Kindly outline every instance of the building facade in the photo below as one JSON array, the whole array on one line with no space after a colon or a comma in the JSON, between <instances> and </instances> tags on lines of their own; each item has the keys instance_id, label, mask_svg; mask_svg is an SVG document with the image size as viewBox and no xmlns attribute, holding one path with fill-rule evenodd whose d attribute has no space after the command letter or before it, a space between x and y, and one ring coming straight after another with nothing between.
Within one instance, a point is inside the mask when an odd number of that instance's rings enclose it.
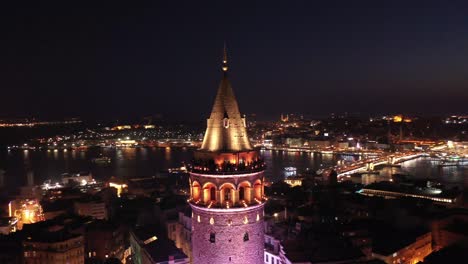
<instances>
[{"instance_id":1,"label":"building facade","mask_svg":"<svg viewBox=\"0 0 468 264\"><path fill-rule=\"evenodd\" d=\"M177 248L181 249L189 258L191 260L193 259L192 255L191 236L192 230L192 226L191 209L188 215L184 212L179 212L177 221L168 221L167 224L168 238L174 242Z\"/></svg>"},{"instance_id":2,"label":"building facade","mask_svg":"<svg viewBox=\"0 0 468 264\"><path fill-rule=\"evenodd\" d=\"M85 244L85 253L86 257L90 259L99 260L103 261L108 258L113 258L122 259L124 253L125 239L125 235L123 227L119 225L113 224L109 222L97 220L87 225L86 229Z\"/></svg>"},{"instance_id":3,"label":"building facade","mask_svg":"<svg viewBox=\"0 0 468 264\"><path fill-rule=\"evenodd\" d=\"M190 172L190 194L189 203L192 208L192 254L194 263L264 263L264 203L267 199L264 195L264 163L258 151L252 148L246 129L246 120L241 115L230 83L227 77L228 73L227 57L225 49L222 68L223 72L223 77L219 86L211 114L207 121L207 128L201 148L196 151L194 159Z\"/></svg>"},{"instance_id":4,"label":"building facade","mask_svg":"<svg viewBox=\"0 0 468 264\"><path fill-rule=\"evenodd\" d=\"M96 219L98 219L103 220L108 218L106 205L104 202L100 201L78 201L74 203L75 213L82 216L90 216Z\"/></svg>"},{"instance_id":5,"label":"building facade","mask_svg":"<svg viewBox=\"0 0 468 264\"><path fill-rule=\"evenodd\" d=\"M279 240L269 235L265 235L265 244L264 263L267 264L280 264L284 262L284 254L283 249Z\"/></svg>"},{"instance_id":6,"label":"building facade","mask_svg":"<svg viewBox=\"0 0 468 264\"><path fill-rule=\"evenodd\" d=\"M432 234L432 245L434 252L450 246L460 241L467 240L468 238L468 234L465 228L468 223L468 214L460 210L447 215L437 216L430 223Z\"/></svg>"},{"instance_id":7,"label":"building facade","mask_svg":"<svg viewBox=\"0 0 468 264\"><path fill-rule=\"evenodd\" d=\"M24 264L53 264L58 263L83 264L85 259L84 252L84 239L82 235L62 234L50 233L37 238L34 237L23 242L24 252Z\"/></svg>"}]
</instances>

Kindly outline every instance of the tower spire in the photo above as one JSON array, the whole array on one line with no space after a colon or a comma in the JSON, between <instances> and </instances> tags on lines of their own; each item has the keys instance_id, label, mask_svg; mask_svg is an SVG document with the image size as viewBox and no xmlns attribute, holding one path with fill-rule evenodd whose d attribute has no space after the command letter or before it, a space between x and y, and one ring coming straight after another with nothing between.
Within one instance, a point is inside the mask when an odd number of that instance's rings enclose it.
<instances>
[{"instance_id":1,"label":"tower spire","mask_svg":"<svg viewBox=\"0 0 468 264\"><path fill-rule=\"evenodd\" d=\"M201 150L212 152L220 151L229 152L250 151L253 149L248 137L246 129L246 123L245 118L242 117L239 110L237 101L230 83L227 77L228 66L227 57L227 49L225 43L224 48L222 66L223 74L213 106L211 114L207 121L207 128L201 148Z\"/></svg>"},{"instance_id":2,"label":"tower spire","mask_svg":"<svg viewBox=\"0 0 468 264\"><path fill-rule=\"evenodd\" d=\"M224 42L223 60L222 68L223 72L227 72L228 68L227 59L227 49L226 42Z\"/></svg>"}]
</instances>

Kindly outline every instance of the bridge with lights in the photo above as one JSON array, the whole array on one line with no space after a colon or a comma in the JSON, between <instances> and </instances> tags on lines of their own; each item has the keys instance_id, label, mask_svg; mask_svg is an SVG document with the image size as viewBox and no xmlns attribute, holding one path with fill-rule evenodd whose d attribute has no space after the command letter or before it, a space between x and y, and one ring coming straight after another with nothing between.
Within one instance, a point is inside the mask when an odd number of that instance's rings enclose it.
<instances>
[{"instance_id":1,"label":"bridge with lights","mask_svg":"<svg viewBox=\"0 0 468 264\"><path fill-rule=\"evenodd\" d=\"M345 165L340 165L328 168L323 173L328 176L333 170L337 172L338 179L341 180L344 178L349 177L353 174L358 173L365 172L374 171L375 166L382 165L396 165L402 162L414 159L425 156L429 155L425 153L418 153L410 152L412 153L407 153L393 154L383 155L379 157L369 158L357 161L351 164Z\"/></svg>"}]
</instances>

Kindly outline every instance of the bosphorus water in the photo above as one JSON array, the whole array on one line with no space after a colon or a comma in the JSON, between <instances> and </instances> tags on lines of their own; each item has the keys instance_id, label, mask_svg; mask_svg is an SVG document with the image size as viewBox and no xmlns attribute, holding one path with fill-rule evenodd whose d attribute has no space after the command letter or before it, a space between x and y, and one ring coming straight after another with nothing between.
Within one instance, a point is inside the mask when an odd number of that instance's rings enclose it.
<instances>
[{"instance_id":1,"label":"bosphorus water","mask_svg":"<svg viewBox=\"0 0 468 264\"><path fill-rule=\"evenodd\" d=\"M0 182L7 190L12 191L26 184L27 173L32 172L34 176L34 184L42 184L46 179L58 180L63 172L75 173L88 170L98 180L106 180L113 176L124 179L153 176L161 171L180 166L184 163L189 163L193 157L193 149L187 148L125 148L119 149L103 148L92 148L84 151L74 150L0 150L0 168L6 172ZM401 168L384 168L378 176L367 176L362 178L362 183L368 183L378 180L389 179L393 173L408 174L420 179L436 179L447 184L468 188L468 171L466 167L439 167L436 162L426 158L421 158L404 162ZM308 169L313 170L335 165L339 159L357 159L357 157L343 157L331 154L320 154L267 150L261 151L267 165L266 178L271 181L276 181L284 179L284 167L296 167L298 174ZM109 157L112 161L109 165L94 164L91 159L102 156Z\"/></svg>"}]
</instances>

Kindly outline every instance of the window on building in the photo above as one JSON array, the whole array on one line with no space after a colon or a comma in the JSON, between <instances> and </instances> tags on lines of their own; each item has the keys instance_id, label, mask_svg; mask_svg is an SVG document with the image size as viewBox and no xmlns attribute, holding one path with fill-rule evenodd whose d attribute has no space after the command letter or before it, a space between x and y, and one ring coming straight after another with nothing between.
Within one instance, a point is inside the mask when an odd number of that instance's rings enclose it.
<instances>
[{"instance_id":1,"label":"window on building","mask_svg":"<svg viewBox=\"0 0 468 264\"><path fill-rule=\"evenodd\" d=\"M239 200L244 200L244 194L245 190L244 187L240 187L239 190Z\"/></svg>"},{"instance_id":2,"label":"window on building","mask_svg":"<svg viewBox=\"0 0 468 264\"><path fill-rule=\"evenodd\" d=\"M249 240L249 236L248 232L245 232L243 240L245 241L243 242L245 242Z\"/></svg>"},{"instance_id":3,"label":"window on building","mask_svg":"<svg viewBox=\"0 0 468 264\"><path fill-rule=\"evenodd\" d=\"M211 232L213 233L210 233L210 237L209 241L212 243L215 243L215 233Z\"/></svg>"}]
</instances>

